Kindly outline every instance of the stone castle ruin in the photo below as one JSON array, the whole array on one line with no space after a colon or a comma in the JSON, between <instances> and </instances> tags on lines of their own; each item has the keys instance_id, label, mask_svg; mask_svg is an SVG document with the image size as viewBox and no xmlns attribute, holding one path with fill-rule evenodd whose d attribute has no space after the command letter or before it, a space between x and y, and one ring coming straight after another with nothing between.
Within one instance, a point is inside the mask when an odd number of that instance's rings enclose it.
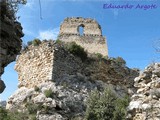
<instances>
[{"instance_id":1,"label":"stone castle ruin","mask_svg":"<svg viewBox=\"0 0 160 120\"><path fill-rule=\"evenodd\" d=\"M56 46L56 42L52 41L42 41L42 43L38 46L28 46L28 50L22 52L20 56L18 58L16 62L15 70L18 72L19 76L19 87L25 86L26 87L31 88L43 82L62 79L66 75L74 75L78 73L81 73L85 68L83 63L79 58L75 57L63 49L63 48ZM108 53L105 41L105 39L102 35L101 28L99 24L94 20L93 19L75 18L66 18L62 24L61 23L60 33L58 37L58 39L64 42L71 42L73 41L80 45L87 51L92 54L95 53L100 53L104 56L108 56ZM84 29L83 35L80 35L79 31L79 27L83 27Z\"/></svg>"},{"instance_id":2,"label":"stone castle ruin","mask_svg":"<svg viewBox=\"0 0 160 120\"><path fill-rule=\"evenodd\" d=\"M70 120L75 118L80 120L81 118L83 119L86 108L86 100L90 92L95 89L102 91L105 87L109 88L120 97L128 95L132 95L131 100L128 107L127 106L128 114L126 120L160 120L160 63L155 63L145 68L145 70L139 74L139 70L129 68L118 59L114 58L101 58L90 56L84 61L81 60L80 57L70 53L64 46L68 44L59 43L55 41L49 40L51 41L42 41L38 46L31 45L25 50L21 52L16 61L15 69L18 73L18 77L19 82L18 89L8 100L6 108L10 110L26 111L28 108L28 103L32 103L33 107L37 106L37 111L35 108L36 115L36 119L41 120ZM109 55L108 54L107 48L105 43L105 39L102 35L100 26L96 21L91 19L75 18L66 18L62 24L60 30L59 39L65 42L71 42L73 41L85 48L90 54L96 53L100 53L105 56ZM0 61L6 65L15 57L11 57L8 61L5 59ZM5 54L8 49L4 48L4 53L2 54L10 56L11 55L16 56L17 51L11 54ZM19 44L20 40L16 39L15 40L19 41L11 45L14 46ZM79 30L80 27L84 28L83 35ZM51 91L49 96L46 95L46 91ZM3 39L8 41L9 36L8 37ZM8 24L6 22L6 27ZM2 73L0 70L0 75ZM5 57L8 59L9 57Z\"/></svg>"},{"instance_id":3,"label":"stone castle ruin","mask_svg":"<svg viewBox=\"0 0 160 120\"><path fill-rule=\"evenodd\" d=\"M105 87L110 88L119 96L124 96L127 94L133 94L135 90L133 86L133 79L139 75L137 71L129 68L120 62L115 58L105 58L108 54L107 48L105 43L105 39L102 35L100 26L96 21L91 19L75 18L66 18L62 24L59 36L59 40L64 42L60 42L51 40L46 40L42 41L37 45L33 44L29 45L26 49L21 52L16 61L15 69L18 73L18 89L8 100L6 108L10 110L18 110L26 112L28 109L28 103L33 103L33 108L35 104L39 108L34 112L37 112L35 117L39 120L69 120L73 119L77 117L81 119L84 115L86 107L86 101L90 92L95 89L102 91ZM90 55L83 61L80 57L80 55L76 55L71 52L66 48L72 44L63 44L66 42L71 42L73 41L82 46ZM83 35L80 35L79 27L85 28L84 29ZM101 53L104 57L102 58L97 55L91 55L95 53Z\"/></svg>"},{"instance_id":4,"label":"stone castle ruin","mask_svg":"<svg viewBox=\"0 0 160 120\"><path fill-rule=\"evenodd\" d=\"M88 53L100 53L104 56L108 56L108 50L105 37L103 35L102 37L102 32L101 27L97 22L96 20L88 18L77 17L75 18L66 18L62 24L61 24L60 28L60 32L58 38L60 40L66 42L73 42L73 41L77 43L77 44L82 46ZM82 29L84 31L79 31Z\"/></svg>"}]
</instances>

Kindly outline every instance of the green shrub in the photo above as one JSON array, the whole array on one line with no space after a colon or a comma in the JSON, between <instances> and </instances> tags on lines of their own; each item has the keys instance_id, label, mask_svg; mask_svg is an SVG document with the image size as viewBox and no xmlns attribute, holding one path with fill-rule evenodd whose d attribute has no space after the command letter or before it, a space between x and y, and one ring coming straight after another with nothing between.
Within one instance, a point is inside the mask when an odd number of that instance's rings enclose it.
<instances>
[{"instance_id":1,"label":"green shrub","mask_svg":"<svg viewBox=\"0 0 160 120\"><path fill-rule=\"evenodd\" d=\"M28 117L31 119L28 120L38 120L36 118L36 114L32 114Z\"/></svg>"},{"instance_id":2,"label":"green shrub","mask_svg":"<svg viewBox=\"0 0 160 120\"><path fill-rule=\"evenodd\" d=\"M53 93L51 89L47 90L45 90L44 93L46 97L54 98L53 97Z\"/></svg>"},{"instance_id":3,"label":"green shrub","mask_svg":"<svg viewBox=\"0 0 160 120\"><path fill-rule=\"evenodd\" d=\"M55 43L58 44L62 44L62 41L58 39L57 39Z\"/></svg>"},{"instance_id":4,"label":"green shrub","mask_svg":"<svg viewBox=\"0 0 160 120\"><path fill-rule=\"evenodd\" d=\"M86 120L125 120L126 114L126 108L128 105L128 99L121 99L116 96L111 90L107 89L105 89L103 93L101 93L98 91L97 90L91 93L91 94L87 101L87 107L85 117Z\"/></svg>"},{"instance_id":5,"label":"green shrub","mask_svg":"<svg viewBox=\"0 0 160 120\"><path fill-rule=\"evenodd\" d=\"M39 46L37 45L41 44L41 40L40 40L36 38L37 39L31 40L33 41L28 41L27 44L27 46L33 45L34 46Z\"/></svg>"},{"instance_id":6,"label":"green shrub","mask_svg":"<svg viewBox=\"0 0 160 120\"><path fill-rule=\"evenodd\" d=\"M100 59L104 56L100 53L96 53L95 55Z\"/></svg>"},{"instance_id":7,"label":"green shrub","mask_svg":"<svg viewBox=\"0 0 160 120\"><path fill-rule=\"evenodd\" d=\"M126 61L121 57L118 57L114 60L120 65L126 65Z\"/></svg>"},{"instance_id":8,"label":"green shrub","mask_svg":"<svg viewBox=\"0 0 160 120\"><path fill-rule=\"evenodd\" d=\"M0 120L9 120L8 111L1 107L0 108Z\"/></svg>"},{"instance_id":9,"label":"green shrub","mask_svg":"<svg viewBox=\"0 0 160 120\"><path fill-rule=\"evenodd\" d=\"M27 120L29 116L27 113L20 112L14 111L9 111L4 108L1 108L0 106L0 120ZM32 119L31 118L31 120L32 120Z\"/></svg>"},{"instance_id":10,"label":"green shrub","mask_svg":"<svg viewBox=\"0 0 160 120\"><path fill-rule=\"evenodd\" d=\"M82 61L85 61L87 58L87 54L84 49L85 48L83 48L79 45L78 45L74 42L70 42L72 43L68 43L67 46L67 50L74 55L80 57Z\"/></svg>"},{"instance_id":11,"label":"green shrub","mask_svg":"<svg viewBox=\"0 0 160 120\"><path fill-rule=\"evenodd\" d=\"M50 110L50 107L45 105L43 105L42 109L43 113L48 114Z\"/></svg>"},{"instance_id":12,"label":"green shrub","mask_svg":"<svg viewBox=\"0 0 160 120\"><path fill-rule=\"evenodd\" d=\"M42 43L41 42L39 39L34 39L32 42L33 46L37 46Z\"/></svg>"},{"instance_id":13,"label":"green shrub","mask_svg":"<svg viewBox=\"0 0 160 120\"><path fill-rule=\"evenodd\" d=\"M8 115L10 119L8 120L28 120L29 116L28 113L24 112L25 113L21 112L15 111L10 112L12 111L8 112Z\"/></svg>"},{"instance_id":14,"label":"green shrub","mask_svg":"<svg viewBox=\"0 0 160 120\"><path fill-rule=\"evenodd\" d=\"M39 107L39 105L32 103L27 103L26 106L27 110L29 114L36 114Z\"/></svg>"},{"instance_id":15,"label":"green shrub","mask_svg":"<svg viewBox=\"0 0 160 120\"><path fill-rule=\"evenodd\" d=\"M125 97L120 99L119 97L115 102L115 108L113 120L125 120L126 118L127 113L126 108L129 104L129 100L128 96Z\"/></svg>"},{"instance_id":16,"label":"green shrub","mask_svg":"<svg viewBox=\"0 0 160 120\"><path fill-rule=\"evenodd\" d=\"M82 117L78 116L80 117L73 117L69 120L83 120Z\"/></svg>"}]
</instances>

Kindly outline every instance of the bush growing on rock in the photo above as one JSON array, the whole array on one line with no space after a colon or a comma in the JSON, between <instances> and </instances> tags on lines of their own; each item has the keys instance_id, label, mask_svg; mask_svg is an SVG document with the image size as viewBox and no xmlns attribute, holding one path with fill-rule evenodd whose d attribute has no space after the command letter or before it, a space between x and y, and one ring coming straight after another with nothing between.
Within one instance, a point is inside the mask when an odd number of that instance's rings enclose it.
<instances>
[{"instance_id":1,"label":"bush growing on rock","mask_svg":"<svg viewBox=\"0 0 160 120\"><path fill-rule=\"evenodd\" d=\"M32 42L32 44L35 46L39 46L37 45L41 44L41 41L38 39L34 39Z\"/></svg>"},{"instance_id":2,"label":"bush growing on rock","mask_svg":"<svg viewBox=\"0 0 160 120\"><path fill-rule=\"evenodd\" d=\"M96 56L100 59L104 56L100 53L96 53Z\"/></svg>"},{"instance_id":3,"label":"bush growing on rock","mask_svg":"<svg viewBox=\"0 0 160 120\"><path fill-rule=\"evenodd\" d=\"M54 42L57 44L62 44L62 41L58 39Z\"/></svg>"},{"instance_id":4,"label":"bush growing on rock","mask_svg":"<svg viewBox=\"0 0 160 120\"><path fill-rule=\"evenodd\" d=\"M54 98L53 97L53 93L51 89L47 90L45 90L44 93L46 97Z\"/></svg>"},{"instance_id":5,"label":"bush growing on rock","mask_svg":"<svg viewBox=\"0 0 160 120\"><path fill-rule=\"evenodd\" d=\"M9 119L8 115L8 111L1 107L0 108L0 120L9 120L8 117Z\"/></svg>"},{"instance_id":6,"label":"bush growing on rock","mask_svg":"<svg viewBox=\"0 0 160 120\"><path fill-rule=\"evenodd\" d=\"M0 120L36 120L36 116L32 114L33 115L31 115L26 112L25 113L16 111L11 111L4 109L6 108L1 108L0 106Z\"/></svg>"},{"instance_id":7,"label":"bush growing on rock","mask_svg":"<svg viewBox=\"0 0 160 120\"><path fill-rule=\"evenodd\" d=\"M114 60L120 65L126 65L126 61L121 57L118 57Z\"/></svg>"},{"instance_id":8,"label":"bush growing on rock","mask_svg":"<svg viewBox=\"0 0 160 120\"><path fill-rule=\"evenodd\" d=\"M28 46L32 45L35 46L39 46L37 45L41 44L41 40L40 40L36 38L37 39L31 40L33 41L28 41L27 44Z\"/></svg>"},{"instance_id":9,"label":"bush growing on rock","mask_svg":"<svg viewBox=\"0 0 160 120\"><path fill-rule=\"evenodd\" d=\"M68 43L66 47L69 52L76 56L80 57L82 61L85 61L87 58L87 54L83 47L81 47L81 46L76 44L75 42L70 42L72 43Z\"/></svg>"},{"instance_id":10,"label":"bush growing on rock","mask_svg":"<svg viewBox=\"0 0 160 120\"><path fill-rule=\"evenodd\" d=\"M27 110L29 114L36 114L39 107L38 105L31 103L27 103L26 106Z\"/></svg>"},{"instance_id":11,"label":"bush growing on rock","mask_svg":"<svg viewBox=\"0 0 160 120\"><path fill-rule=\"evenodd\" d=\"M98 91L97 90L91 93L91 94L87 101L87 107L85 115L85 120L125 120L126 114L126 108L128 105L128 99L126 98L118 98L110 89L106 89L101 93Z\"/></svg>"}]
</instances>

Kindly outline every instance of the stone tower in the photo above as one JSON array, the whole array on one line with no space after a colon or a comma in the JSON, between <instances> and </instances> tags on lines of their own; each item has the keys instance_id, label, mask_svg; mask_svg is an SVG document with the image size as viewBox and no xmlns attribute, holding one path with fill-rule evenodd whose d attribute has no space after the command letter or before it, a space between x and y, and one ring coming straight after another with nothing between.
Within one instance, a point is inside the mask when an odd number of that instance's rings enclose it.
<instances>
[{"instance_id":1,"label":"stone tower","mask_svg":"<svg viewBox=\"0 0 160 120\"><path fill-rule=\"evenodd\" d=\"M103 36L102 35L101 27L97 22L96 20L88 18L77 17L75 18L66 18L63 22L60 27L60 32L58 38L60 40L66 42L75 42L79 45L81 45L84 49L88 51L88 53L100 53L104 56L108 56L108 50L105 37ZM84 30L81 33L80 29Z\"/></svg>"}]
</instances>

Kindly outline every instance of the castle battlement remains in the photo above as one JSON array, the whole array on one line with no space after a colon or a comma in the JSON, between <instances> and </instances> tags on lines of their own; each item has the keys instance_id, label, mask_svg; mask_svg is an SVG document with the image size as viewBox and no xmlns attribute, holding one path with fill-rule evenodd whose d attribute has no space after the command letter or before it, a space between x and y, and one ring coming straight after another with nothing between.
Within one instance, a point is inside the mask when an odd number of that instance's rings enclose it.
<instances>
[{"instance_id":1,"label":"castle battlement remains","mask_svg":"<svg viewBox=\"0 0 160 120\"><path fill-rule=\"evenodd\" d=\"M69 75L75 75L78 73L83 73L81 72L88 73L83 69L87 68L83 62L81 61L79 57L76 57L71 54L62 47L58 46L55 41L42 41L42 43L41 44L37 46L31 45L27 47L27 50L22 51L21 55L19 55L16 61L15 69L18 73L19 85L17 86L22 87L32 88L42 83L43 82L52 81L54 80L58 81L64 78L64 76ZM62 24L61 25L60 29L59 40L63 41L64 42L70 42L74 41L78 44L82 46L89 53L100 53L105 56L109 55L108 54L107 48L106 46L105 39L102 35L100 26L96 21L92 19L76 18L66 18ZM83 35L80 35L78 29L81 25L84 29ZM102 73L95 70L96 71L94 74L92 70L93 75L98 76L97 74ZM108 66L106 63L106 67ZM96 70L98 67L97 65Z\"/></svg>"},{"instance_id":2,"label":"castle battlement remains","mask_svg":"<svg viewBox=\"0 0 160 120\"><path fill-rule=\"evenodd\" d=\"M96 20L89 18L76 17L74 18L66 18L63 22L60 27L60 32L58 38L60 40L66 42L73 42L73 41L77 43L77 44L82 46L88 53L100 53L104 56L108 56L108 50L107 46L106 39L103 35L102 37L102 32L101 27ZM82 30L82 31L79 30L83 29Z\"/></svg>"}]
</instances>

